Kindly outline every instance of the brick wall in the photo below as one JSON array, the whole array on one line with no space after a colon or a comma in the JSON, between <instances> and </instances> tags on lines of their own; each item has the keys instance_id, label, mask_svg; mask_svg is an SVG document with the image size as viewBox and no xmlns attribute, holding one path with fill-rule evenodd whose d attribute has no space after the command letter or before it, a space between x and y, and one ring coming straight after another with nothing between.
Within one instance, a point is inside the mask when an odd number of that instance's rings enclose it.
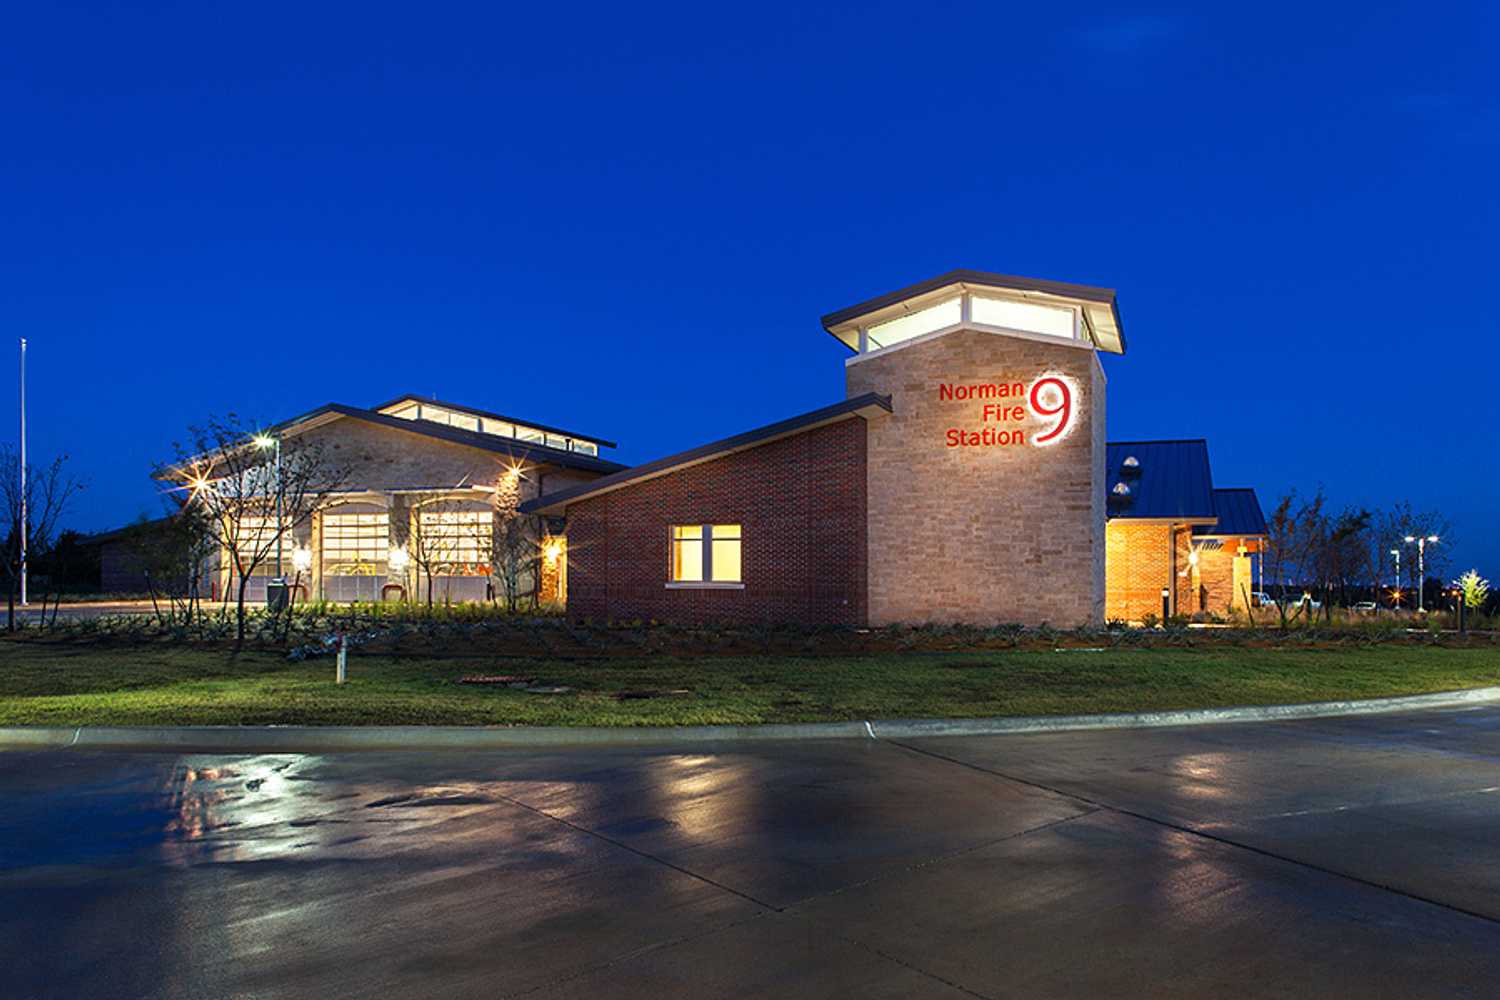
<instances>
[{"instance_id":1,"label":"brick wall","mask_svg":"<svg viewBox=\"0 0 1500 1000\"><path fill-rule=\"evenodd\" d=\"M1109 522L1107 528L1106 583L1106 615L1111 620L1138 621L1148 614L1161 617L1161 588L1171 585L1175 575L1172 566L1173 530L1170 525L1155 523L1134 523L1117 519Z\"/></svg>"},{"instance_id":2,"label":"brick wall","mask_svg":"<svg viewBox=\"0 0 1500 1000\"><path fill-rule=\"evenodd\" d=\"M569 617L680 622L861 624L866 620L866 519L865 498L866 422L857 416L572 504L567 511L567 588ZM667 589L670 525L734 522L742 526L743 589Z\"/></svg>"},{"instance_id":3,"label":"brick wall","mask_svg":"<svg viewBox=\"0 0 1500 1000\"><path fill-rule=\"evenodd\" d=\"M947 621L1075 625L1104 620L1104 378L1095 354L1087 348L962 329L851 362L845 372L849 396L872 391L892 396L894 414L870 425L869 460L870 619L873 623ZM983 401L941 399L939 384L1029 383L1048 372L1061 372L1075 380L1074 430L1053 445L947 447L948 429L981 430ZM1047 426L1033 417L990 425L1036 434Z\"/></svg>"}]
</instances>

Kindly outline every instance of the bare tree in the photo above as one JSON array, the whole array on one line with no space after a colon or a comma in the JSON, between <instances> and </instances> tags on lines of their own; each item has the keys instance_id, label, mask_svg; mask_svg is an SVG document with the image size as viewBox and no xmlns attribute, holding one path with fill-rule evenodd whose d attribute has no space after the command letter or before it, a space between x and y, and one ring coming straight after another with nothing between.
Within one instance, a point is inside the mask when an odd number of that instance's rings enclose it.
<instances>
[{"instance_id":1,"label":"bare tree","mask_svg":"<svg viewBox=\"0 0 1500 1000\"><path fill-rule=\"evenodd\" d=\"M1394 569L1394 558L1390 554L1393 549L1401 553L1402 576L1396 580L1399 588L1408 589L1407 581L1411 581L1410 590L1414 592L1417 587L1426 587L1427 580L1418 581L1419 569L1416 549L1406 542L1407 538L1425 538L1436 534L1441 540L1439 544L1426 546L1424 557L1428 579L1441 581L1452 547L1451 528L1446 518L1436 512L1415 510L1409 501L1400 501L1375 516L1372 535L1376 558Z\"/></svg>"},{"instance_id":2,"label":"bare tree","mask_svg":"<svg viewBox=\"0 0 1500 1000\"><path fill-rule=\"evenodd\" d=\"M1313 580L1322 596L1325 618L1330 618L1334 586L1338 588L1339 603L1347 607L1349 585L1356 583L1368 567L1368 537L1372 515L1368 510L1348 508L1331 517L1324 513L1320 503L1315 512L1307 518L1304 528Z\"/></svg>"},{"instance_id":3,"label":"bare tree","mask_svg":"<svg viewBox=\"0 0 1500 1000\"><path fill-rule=\"evenodd\" d=\"M498 481L493 498L495 510L495 529L492 542L492 571L499 585L498 590L508 611L516 611L528 596L532 607L536 605L540 562L540 531L537 519L520 513L522 475L520 469L509 469Z\"/></svg>"},{"instance_id":4,"label":"bare tree","mask_svg":"<svg viewBox=\"0 0 1500 1000\"><path fill-rule=\"evenodd\" d=\"M425 582L425 599L428 607L433 606L435 578L440 575L489 577L489 568L481 564L491 547L492 522L488 511L476 512L474 500L441 497L420 503L413 510L407 538L407 550L412 562ZM464 558L470 555L481 555L481 560L475 561Z\"/></svg>"},{"instance_id":5,"label":"bare tree","mask_svg":"<svg viewBox=\"0 0 1500 1000\"><path fill-rule=\"evenodd\" d=\"M271 436L256 433L233 413L190 428L187 442L174 445L175 459L161 475L188 490L184 506L199 508L208 531L236 579L236 649L243 644L246 625L246 592L251 575L289 543L294 531L347 482L348 468L334 461L323 441L303 435Z\"/></svg>"},{"instance_id":6,"label":"bare tree","mask_svg":"<svg viewBox=\"0 0 1500 1000\"><path fill-rule=\"evenodd\" d=\"M15 604L22 568L23 535L26 540L25 550L29 558L46 550L53 538L60 520L73 498L84 487L67 469L67 455L60 455L43 467L27 466L24 492L22 486L21 463L17 453L7 446L0 446L0 493L8 520L3 565L8 586L7 629L15 630Z\"/></svg>"},{"instance_id":7,"label":"bare tree","mask_svg":"<svg viewBox=\"0 0 1500 1000\"><path fill-rule=\"evenodd\" d=\"M138 524L129 529L123 542L134 564L140 567L159 619L165 623L169 617L189 624L199 611L205 573L219 547L209 514L202 504L189 504L170 511L161 521ZM168 603L168 612L163 612L159 599L164 597Z\"/></svg>"}]
</instances>

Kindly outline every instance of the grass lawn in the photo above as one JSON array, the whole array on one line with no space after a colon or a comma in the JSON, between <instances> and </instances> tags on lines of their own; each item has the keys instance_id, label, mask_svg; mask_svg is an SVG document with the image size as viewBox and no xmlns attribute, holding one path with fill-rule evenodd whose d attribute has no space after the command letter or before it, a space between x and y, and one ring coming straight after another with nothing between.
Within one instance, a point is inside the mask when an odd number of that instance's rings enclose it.
<instances>
[{"instance_id":1,"label":"grass lawn","mask_svg":"<svg viewBox=\"0 0 1500 1000\"><path fill-rule=\"evenodd\" d=\"M11 641L0 643L0 725L526 724L619 726L1061 714L1283 703L1412 694L1500 684L1500 650L1392 643L1358 647L1211 646L1188 648L887 652L845 656L741 655L527 658L402 655L354 651L349 658L349 684L335 686L331 657L291 663L279 653L186 648L165 643L111 646L73 642ZM459 684L459 678L473 674L521 676L571 692L535 693L504 686Z\"/></svg>"}]
</instances>

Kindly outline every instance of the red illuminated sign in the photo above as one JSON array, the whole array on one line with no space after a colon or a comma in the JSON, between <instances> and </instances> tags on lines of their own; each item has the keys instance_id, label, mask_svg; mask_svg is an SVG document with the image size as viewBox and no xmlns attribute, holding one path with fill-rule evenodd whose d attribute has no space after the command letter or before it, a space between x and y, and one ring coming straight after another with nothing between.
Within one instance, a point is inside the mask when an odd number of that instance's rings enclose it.
<instances>
[{"instance_id":1,"label":"red illuminated sign","mask_svg":"<svg viewBox=\"0 0 1500 1000\"><path fill-rule=\"evenodd\" d=\"M1028 443L1044 448L1066 438L1075 424L1074 411L1077 387L1073 379L1058 372L1047 372L1037 377L1028 385L1018 382L1000 382L965 385L939 384L939 401L981 401L978 410L981 426L977 429L950 427L945 435L946 447L1020 446Z\"/></svg>"}]
</instances>

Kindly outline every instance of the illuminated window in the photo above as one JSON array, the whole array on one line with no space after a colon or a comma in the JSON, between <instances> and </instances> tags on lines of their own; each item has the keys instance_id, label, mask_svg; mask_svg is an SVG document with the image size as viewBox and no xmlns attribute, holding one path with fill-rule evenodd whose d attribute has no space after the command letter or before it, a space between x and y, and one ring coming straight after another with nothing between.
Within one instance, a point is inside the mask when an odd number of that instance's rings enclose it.
<instances>
[{"instance_id":1,"label":"illuminated window","mask_svg":"<svg viewBox=\"0 0 1500 1000\"><path fill-rule=\"evenodd\" d=\"M419 545L428 565L428 572L434 576L489 576L493 537L494 517L491 511L420 510L418 516Z\"/></svg>"},{"instance_id":2,"label":"illuminated window","mask_svg":"<svg viewBox=\"0 0 1500 1000\"><path fill-rule=\"evenodd\" d=\"M516 428L513 424L488 418L484 418L482 422L482 429L484 433L506 437L514 437Z\"/></svg>"},{"instance_id":3,"label":"illuminated window","mask_svg":"<svg viewBox=\"0 0 1500 1000\"><path fill-rule=\"evenodd\" d=\"M494 418L482 417L446 407L410 400L385 409L384 414L410 420L420 420L471 431L509 438L562 450L568 450L590 455L598 455L598 447L595 443L574 440L564 436Z\"/></svg>"},{"instance_id":4,"label":"illuminated window","mask_svg":"<svg viewBox=\"0 0 1500 1000\"><path fill-rule=\"evenodd\" d=\"M962 320L961 299L954 298L869 327L866 333L870 350L876 350L957 324Z\"/></svg>"},{"instance_id":5,"label":"illuminated window","mask_svg":"<svg viewBox=\"0 0 1500 1000\"><path fill-rule=\"evenodd\" d=\"M414 420L418 419L420 409L420 405L414 402L408 402L396 407L383 411L388 415L410 420Z\"/></svg>"},{"instance_id":6,"label":"illuminated window","mask_svg":"<svg viewBox=\"0 0 1500 1000\"><path fill-rule=\"evenodd\" d=\"M971 318L974 323L1068 339L1076 338L1075 311L1068 308L1041 305L1013 300L975 295L971 297Z\"/></svg>"},{"instance_id":7,"label":"illuminated window","mask_svg":"<svg viewBox=\"0 0 1500 1000\"><path fill-rule=\"evenodd\" d=\"M712 525L674 525L671 530L671 582L696 583L739 583L742 579L742 541L741 526L736 524L716 524Z\"/></svg>"},{"instance_id":8,"label":"illuminated window","mask_svg":"<svg viewBox=\"0 0 1500 1000\"><path fill-rule=\"evenodd\" d=\"M390 547L388 514L384 512L364 513L341 513L325 512L321 517L323 568L324 574L334 576L380 576L386 574Z\"/></svg>"}]
</instances>

